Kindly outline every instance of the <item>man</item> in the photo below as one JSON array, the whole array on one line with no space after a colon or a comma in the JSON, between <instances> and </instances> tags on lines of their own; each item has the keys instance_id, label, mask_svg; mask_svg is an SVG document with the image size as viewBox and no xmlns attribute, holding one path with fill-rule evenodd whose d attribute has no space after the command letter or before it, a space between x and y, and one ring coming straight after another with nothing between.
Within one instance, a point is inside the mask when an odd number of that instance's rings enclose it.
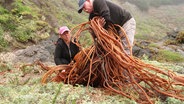
<instances>
[{"instance_id":1,"label":"man","mask_svg":"<svg viewBox=\"0 0 184 104\"><path fill-rule=\"evenodd\" d=\"M63 26L59 28L59 39L57 40L54 56L54 60L56 65L64 64L68 64L72 61L74 57L79 51L79 47L75 44L71 42L71 36L69 28L67 26Z\"/></svg>"},{"instance_id":2,"label":"man","mask_svg":"<svg viewBox=\"0 0 184 104\"><path fill-rule=\"evenodd\" d=\"M104 24L105 22L105 27L108 27L108 23L117 24L123 27L127 35L130 42L130 45L133 46L135 32L136 28L136 24L135 20L129 12L117 5L109 1L103 0L79 0L78 4L79 6L78 13L82 13L80 12L85 11L87 13L89 13L89 20L96 16L100 16L104 19L101 20L102 23L100 24ZM130 55L132 54L128 48L125 48L129 45L128 44L125 38L125 37L122 37L122 42L125 47L124 48L126 53ZM118 29L117 30L120 36L122 36L123 32Z\"/></svg>"}]
</instances>

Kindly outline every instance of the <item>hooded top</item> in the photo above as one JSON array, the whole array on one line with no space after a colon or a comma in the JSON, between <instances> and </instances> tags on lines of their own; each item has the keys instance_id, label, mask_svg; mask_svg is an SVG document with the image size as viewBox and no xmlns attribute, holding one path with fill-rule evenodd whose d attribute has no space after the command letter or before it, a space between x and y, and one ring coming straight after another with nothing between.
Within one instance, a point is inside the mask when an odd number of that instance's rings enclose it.
<instances>
[{"instance_id":1,"label":"hooded top","mask_svg":"<svg viewBox=\"0 0 184 104\"><path fill-rule=\"evenodd\" d=\"M79 51L79 47L75 44L71 42L70 43L69 48L67 45L60 37L57 41L54 55L54 60L56 65L64 64L68 64L72 61L74 57Z\"/></svg>"},{"instance_id":2,"label":"hooded top","mask_svg":"<svg viewBox=\"0 0 184 104\"><path fill-rule=\"evenodd\" d=\"M91 14L90 12L89 19L89 20L96 16L102 16L106 21L106 25L108 25L110 23L117 24L121 26L122 26L126 23L125 22L132 18L131 14L127 11L119 6L109 1L103 0L94 0L93 4L93 8L94 10Z\"/></svg>"}]
</instances>

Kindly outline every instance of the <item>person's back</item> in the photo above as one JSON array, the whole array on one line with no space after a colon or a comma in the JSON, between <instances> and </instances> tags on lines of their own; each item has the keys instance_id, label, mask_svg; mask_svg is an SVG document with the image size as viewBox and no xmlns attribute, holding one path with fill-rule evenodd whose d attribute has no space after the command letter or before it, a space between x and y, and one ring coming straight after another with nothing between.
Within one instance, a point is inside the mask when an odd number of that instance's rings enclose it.
<instances>
[{"instance_id":1,"label":"person's back","mask_svg":"<svg viewBox=\"0 0 184 104\"><path fill-rule=\"evenodd\" d=\"M107 5L108 6L104 6L103 1L104 0L94 0L93 5L94 3L93 8L94 11L91 14L90 12L89 19L91 19L95 16L101 16L105 18L105 20L114 24L118 24L118 25L122 26L126 23L125 22L132 18L131 14L127 11L121 7L109 1L105 1Z\"/></svg>"},{"instance_id":2,"label":"person's back","mask_svg":"<svg viewBox=\"0 0 184 104\"><path fill-rule=\"evenodd\" d=\"M136 24L135 20L131 15L129 12L117 5L109 1L103 0L79 0L78 4L79 4L78 14L79 12L80 14L83 10L87 13L89 13L89 20L93 18L95 16L100 16L102 17L101 22L100 24L106 29L107 29L109 24L117 24L123 27L124 31L125 31L128 38L128 40L130 43L131 48L133 46L135 32L136 28ZM124 46L126 54L132 55L131 49L130 50L126 47L128 47L128 43L125 37L121 37L123 46ZM119 36L123 36L123 32L118 30L120 29L118 28L116 28L118 32Z\"/></svg>"}]
</instances>

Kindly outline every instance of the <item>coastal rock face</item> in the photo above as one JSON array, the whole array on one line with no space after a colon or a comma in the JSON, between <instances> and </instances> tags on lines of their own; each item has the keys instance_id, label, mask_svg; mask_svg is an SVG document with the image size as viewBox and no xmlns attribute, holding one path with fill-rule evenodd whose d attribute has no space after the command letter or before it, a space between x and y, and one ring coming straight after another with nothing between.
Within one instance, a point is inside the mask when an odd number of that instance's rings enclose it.
<instances>
[{"instance_id":1,"label":"coastal rock face","mask_svg":"<svg viewBox=\"0 0 184 104\"><path fill-rule=\"evenodd\" d=\"M150 58L154 55L158 53L159 50L165 50L178 53L182 55L180 56L184 56L184 33L181 29L181 31L177 30L178 31L174 30L173 31L167 32L167 36L166 36L161 40L157 42L146 41L142 40L137 41L134 47L133 48L133 55L137 57L141 57L145 55L149 58ZM156 46L155 47L151 47L150 44L152 44L153 42Z\"/></svg>"},{"instance_id":2,"label":"coastal rock face","mask_svg":"<svg viewBox=\"0 0 184 104\"><path fill-rule=\"evenodd\" d=\"M38 44L33 45L31 46L27 46L27 48L23 49L15 50L17 51L8 52L4 52L0 53L0 61L4 62L19 63L33 63L33 62L38 60L42 62L47 63L54 65L54 52L55 48L54 41L58 40L56 35L54 35L48 39L43 41ZM158 52L159 48L161 47L162 49L174 52L178 52L179 53L183 56L184 56L184 43L175 45L170 44L168 45L164 45L164 42L168 39L173 39L171 40L177 39L174 37L177 37L177 33L173 33L164 38L163 41L158 42L160 43L156 43L159 47L149 48L149 46L151 43L152 42L143 41L138 41L137 43L139 42L139 45L135 45L133 48L133 55L140 58L144 56L145 55L149 58L151 58L154 54Z\"/></svg>"},{"instance_id":3,"label":"coastal rock face","mask_svg":"<svg viewBox=\"0 0 184 104\"><path fill-rule=\"evenodd\" d=\"M0 61L5 62L14 63L12 64L23 63L33 63L34 61L38 61L38 60L44 63L48 63L52 65L54 64L54 58L53 58L55 46L52 41L46 40L48 41L44 41L37 45L28 46L26 49L22 49L11 52L7 52L7 53L4 52L0 53Z\"/></svg>"}]
</instances>

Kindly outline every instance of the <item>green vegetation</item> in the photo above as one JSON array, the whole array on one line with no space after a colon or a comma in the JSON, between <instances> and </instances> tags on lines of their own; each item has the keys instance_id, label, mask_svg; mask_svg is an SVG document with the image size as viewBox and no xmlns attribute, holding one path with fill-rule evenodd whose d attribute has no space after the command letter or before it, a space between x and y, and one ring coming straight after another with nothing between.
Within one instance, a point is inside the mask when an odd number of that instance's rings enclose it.
<instances>
[{"instance_id":1,"label":"green vegetation","mask_svg":"<svg viewBox=\"0 0 184 104\"><path fill-rule=\"evenodd\" d=\"M1 80L0 83L0 99L2 104L6 103L11 104L64 104L137 104L135 101L128 99L117 94L110 95L101 89L90 87L88 88L84 86L80 85L72 86L67 84L50 82L42 85L40 81L42 77L45 72L40 67L35 65L33 66L26 66L22 65L22 67L18 68L16 68L11 64L0 63L0 72L8 71L6 72L0 76ZM176 70L181 70L184 68L183 67L175 65L171 65L160 63L156 61L143 60L147 63L162 67L169 68ZM165 101L160 101L159 97L155 103L158 104L182 104L183 102L177 99L168 97Z\"/></svg>"},{"instance_id":2,"label":"green vegetation","mask_svg":"<svg viewBox=\"0 0 184 104\"><path fill-rule=\"evenodd\" d=\"M57 0L59 1L33 1L15 0L11 3L9 4L5 4L9 6L0 5L0 40L2 40L0 43L0 50L2 51L7 47L12 45L14 43L8 44L9 42L3 38L6 32L14 39L18 42L25 44L29 42L29 41L33 42L32 41L36 43L43 39L48 38L51 32L55 32L56 35L57 33L58 32L54 30L57 30L59 26L65 25L71 28L75 27L77 23L78 24L81 23L86 20L87 22L87 17L83 16L79 16L79 15L76 11L77 5L77 1L72 0L68 1L63 0L63 1ZM2 1L1 3L6 3L6 1Z\"/></svg>"},{"instance_id":3,"label":"green vegetation","mask_svg":"<svg viewBox=\"0 0 184 104\"><path fill-rule=\"evenodd\" d=\"M71 104L89 104L91 103L96 104L103 103L107 104L118 103L123 102L131 104L137 104L133 101L118 95L111 96L106 94L102 91L100 89L96 89L91 87L87 88L85 86L79 85L73 86L61 83L58 83L50 82L44 85L43 86L40 82L41 78L42 78L43 72L38 66L24 66L19 69L14 68L10 67L11 65L10 66L4 66L4 64L0 64L0 68L5 67L6 67L6 70L1 70L0 72L3 72L7 70L11 70L11 73L7 72L1 77L0 86L0 97L1 103L23 104L27 103L44 104L64 104L62 103ZM5 82L1 83L3 80Z\"/></svg>"},{"instance_id":4,"label":"green vegetation","mask_svg":"<svg viewBox=\"0 0 184 104\"><path fill-rule=\"evenodd\" d=\"M14 0L12 4L8 6L12 8L7 8L6 6L0 5L0 51L4 51L8 47L12 45L15 47L19 47L17 42L16 44L11 41L8 41L5 37L7 35L19 42L26 48L25 44L31 40L37 43L40 40L49 37L50 33L53 32L56 34L59 26L65 25L72 28L79 24L83 22L88 21L88 17L86 13L78 14L77 11L78 6L76 0L49 0L45 1L41 0ZM67 104L79 104L118 104L118 103L125 104L136 104L136 102L123 97L118 95L111 96L106 94L102 91L91 87L87 88L84 86L79 85L75 86L68 85L61 83L49 83L43 86L40 82L42 75L45 72L36 66L32 66L22 67L22 69L14 68L16 67L12 65L7 63L1 63L0 68L0 99L1 103L23 104L28 103L45 104L49 104L53 103L60 104L64 103ZM151 40L158 40L162 38L167 30L169 30L166 23L154 17L149 16L137 10L134 13L137 24L137 34L134 36L138 39ZM133 0L143 11L149 9L150 5L157 7L164 4L164 5L169 4L173 2L173 0ZM169 51L161 50L158 54L159 56L154 58L158 60L163 61L183 62L184 58L180 55ZM83 32L79 41L85 48L91 45L93 40L88 32ZM182 104L183 102L179 100L172 98L168 98L164 103L160 100L156 101L156 104ZM170 65L169 64L169 68L177 70L177 72L182 72L183 68L182 66L178 67L175 65ZM183 43L183 32L180 32L177 38L177 43ZM150 61L148 62L153 63L157 66L168 66L168 65L159 63L156 61ZM173 14L178 15L172 7L173 11L168 10L167 14ZM155 44L150 44L149 47L159 48L159 46ZM181 17L174 18L182 22L183 18ZM179 3L179 0L174 0L175 1ZM171 20L172 17L167 17ZM161 13L158 15L162 17ZM119 0L120 2L123 0ZM180 2L184 1L180 0Z\"/></svg>"},{"instance_id":5,"label":"green vegetation","mask_svg":"<svg viewBox=\"0 0 184 104\"><path fill-rule=\"evenodd\" d=\"M179 4L184 3L184 1L182 0L125 0L128 1L134 4L139 7L140 10L144 11L148 11L150 7L158 7L162 5L175 5Z\"/></svg>"},{"instance_id":6,"label":"green vegetation","mask_svg":"<svg viewBox=\"0 0 184 104\"><path fill-rule=\"evenodd\" d=\"M14 16L10 13L7 11L9 10L7 10L1 6L0 7L0 26L1 26L3 30L7 31L11 30L9 31L14 31L17 25L16 26L16 21Z\"/></svg>"},{"instance_id":7,"label":"green vegetation","mask_svg":"<svg viewBox=\"0 0 184 104\"><path fill-rule=\"evenodd\" d=\"M163 43L166 45L173 44L171 45L176 45L179 44L175 41L177 40L169 40L171 39L167 40Z\"/></svg>"},{"instance_id":8,"label":"green vegetation","mask_svg":"<svg viewBox=\"0 0 184 104\"><path fill-rule=\"evenodd\" d=\"M181 101L173 98L171 98L170 97L166 99L166 104L184 104L184 102Z\"/></svg>"},{"instance_id":9,"label":"green vegetation","mask_svg":"<svg viewBox=\"0 0 184 104\"><path fill-rule=\"evenodd\" d=\"M25 14L31 14L32 11L31 8L23 4L23 0L16 0L12 5L14 8L10 11L14 14L15 14L20 17L24 15Z\"/></svg>"},{"instance_id":10,"label":"green vegetation","mask_svg":"<svg viewBox=\"0 0 184 104\"><path fill-rule=\"evenodd\" d=\"M137 39L146 40L157 41L161 39L165 36L166 36L166 31L170 31L169 30L166 24L162 23L159 19L152 16L149 16L145 13L141 13L141 12L137 14L134 13L137 25L135 26L137 26L136 29L137 30L136 33L135 38Z\"/></svg>"},{"instance_id":11,"label":"green vegetation","mask_svg":"<svg viewBox=\"0 0 184 104\"><path fill-rule=\"evenodd\" d=\"M0 62L0 72L7 71L9 71L13 69L11 64L7 63L4 63Z\"/></svg>"},{"instance_id":12,"label":"green vegetation","mask_svg":"<svg viewBox=\"0 0 184 104\"><path fill-rule=\"evenodd\" d=\"M85 22L83 21L88 21L88 14L84 13L78 14L77 11L78 6L76 0L65 0L59 1L61 0L51 1L34 1L16 0L11 4L9 4L8 9L6 7L0 6L0 28L2 28L2 31L0 31L1 35L2 44L0 44L2 48L8 47L8 46L13 44L7 44L10 43L5 41L7 40L3 40L4 34L6 32L8 32L10 36L11 36L19 42L26 43L30 41L39 42L44 36L44 39L49 36L50 32L55 32L55 34L57 34L57 30L59 26L65 25L69 27L70 28L72 28L79 24ZM139 39L150 40L158 40L164 37L165 33L169 30L163 22L154 17L148 16L147 15L140 12L141 11L135 10L133 14L135 17L137 24L137 31L135 37L135 38ZM137 5L141 4L141 5L145 6L144 2L147 5L151 5L151 1L152 2L162 5L160 4L169 4L173 0L161 0L161 2L157 1L149 0L130 0L133 4L135 1ZM175 13L175 15L177 15L175 11L173 9L172 13L168 12L168 14L170 14ZM179 19L180 21L184 19L180 17L177 17L176 20ZM89 38L87 39L88 41L90 36L86 36L83 38ZM86 42L91 44L92 39L91 41ZM176 1L179 2L183 2L181 1ZM171 11L172 9L168 10ZM118 1L121 2L123 1Z\"/></svg>"},{"instance_id":13,"label":"green vegetation","mask_svg":"<svg viewBox=\"0 0 184 104\"><path fill-rule=\"evenodd\" d=\"M0 51L3 51L4 48L8 46L8 42L4 39L4 35L3 34L4 32L1 26L0 28Z\"/></svg>"},{"instance_id":14,"label":"green vegetation","mask_svg":"<svg viewBox=\"0 0 184 104\"><path fill-rule=\"evenodd\" d=\"M181 32L178 32L175 38L176 39L168 39L165 41L165 45L172 45L170 44L175 45L179 45L184 43L184 31L179 31Z\"/></svg>"},{"instance_id":15,"label":"green vegetation","mask_svg":"<svg viewBox=\"0 0 184 104\"><path fill-rule=\"evenodd\" d=\"M182 32L179 32L176 38L177 43L181 43L180 44L184 43L184 31L180 31Z\"/></svg>"},{"instance_id":16,"label":"green vegetation","mask_svg":"<svg viewBox=\"0 0 184 104\"><path fill-rule=\"evenodd\" d=\"M157 60L167 62L184 62L184 57L180 54L176 52L172 52L167 50L160 50L155 58Z\"/></svg>"},{"instance_id":17,"label":"green vegetation","mask_svg":"<svg viewBox=\"0 0 184 104\"><path fill-rule=\"evenodd\" d=\"M12 9L10 10L5 9L4 7L0 6L0 38L1 42L0 43L1 51L3 51L3 49L9 45L7 40L4 39L4 33L7 32L8 32L10 36L17 40L19 42L27 43L30 40L38 40L40 34L50 33L50 27L48 23L40 19L39 18L38 11L35 11L30 7L24 4L22 0L16 0L10 5L12 5Z\"/></svg>"},{"instance_id":18,"label":"green vegetation","mask_svg":"<svg viewBox=\"0 0 184 104\"><path fill-rule=\"evenodd\" d=\"M82 33L82 34L79 41L82 46L82 47L86 48L90 46L92 46L93 42L93 40L90 34L91 33L86 32Z\"/></svg>"},{"instance_id":19,"label":"green vegetation","mask_svg":"<svg viewBox=\"0 0 184 104\"><path fill-rule=\"evenodd\" d=\"M148 46L148 47L153 48L160 48L160 46L159 45L154 43L150 43Z\"/></svg>"}]
</instances>

